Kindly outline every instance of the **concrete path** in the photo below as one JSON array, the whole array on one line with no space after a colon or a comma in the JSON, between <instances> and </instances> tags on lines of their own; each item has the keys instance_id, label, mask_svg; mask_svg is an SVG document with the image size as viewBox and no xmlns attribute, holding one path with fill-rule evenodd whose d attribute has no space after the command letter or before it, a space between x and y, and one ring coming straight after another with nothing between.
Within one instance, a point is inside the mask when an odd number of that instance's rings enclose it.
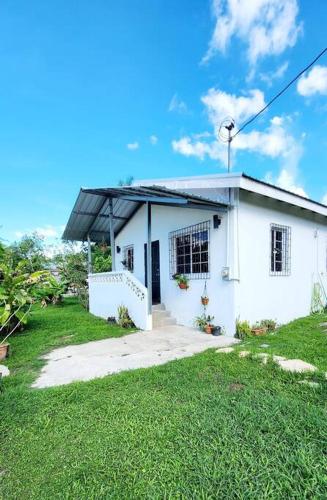
<instances>
[{"instance_id":1,"label":"concrete path","mask_svg":"<svg viewBox=\"0 0 327 500\"><path fill-rule=\"evenodd\" d=\"M148 332L142 331L122 337L90 342L85 344L68 346L54 350L44 357L47 361L40 374L32 387L37 388L42 388L63 385L78 381L85 381L131 369L144 368L163 364L173 360L191 356L196 353L202 352L209 348L217 348L231 345L239 341L230 337L209 335L187 327L173 325L152 330Z\"/></svg>"}]
</instances>

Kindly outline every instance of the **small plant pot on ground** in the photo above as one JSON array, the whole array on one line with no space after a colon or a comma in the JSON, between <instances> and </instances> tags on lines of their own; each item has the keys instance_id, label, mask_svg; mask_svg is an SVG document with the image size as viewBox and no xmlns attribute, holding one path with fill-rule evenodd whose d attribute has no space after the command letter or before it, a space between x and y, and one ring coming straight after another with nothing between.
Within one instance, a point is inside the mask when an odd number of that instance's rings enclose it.
<instances>
[{"instance_id":1,"label":"small plant pot on ground","mask_svg":"<svg viewBox=\"0 0 327 500\"><path fill-rule=\"evenodd\" d=\"M205 332L208 334L212 334L213 332L213 327L214 329L213 325L206 325L205 328Z\"/></svg>"},{"instance_id":2,"label":"small plant pot on ground","mask_svg":"<svg viewBox=\"0 0 327 500\"><path fill-rule=\"evenodd\" d=\"M209 302L209 298L207 297L203 297L202 295L201 300L202 305L207 306Z\"/></svg>"},{"instance_id":3,"label":"small plant pot on ground","mask_svg":"<svg viewBox=\"0 0 327 500\"><path fill-rule=\"evenodd\" d=\"M212 334L213 336L217 336L221 335L221 327L219 326L214 326L212 330Z\"/></svg>"},{"instance_id":4,"label":"small plant pot on ground","mask_svg":"<svg viewBox=\"0 0 327 500\"><path fill-rule=\"evenodd\" d=\"M9 344L7 343L5 343L0 345L0 360L2 360L8 357L9 355Z\"/></svg>"},{"instance_id":5,"label":"small plant pot on ground","mask_svg":"<svg viewBox=\"0 0 327 500\"><path fill-rule=\"evenodd\" d=\"M255 336L261 336L266 334L267 332L267 327L259 327L257 328L253 328L251 329L251 333Z\"/></svg>"}]
</instances>

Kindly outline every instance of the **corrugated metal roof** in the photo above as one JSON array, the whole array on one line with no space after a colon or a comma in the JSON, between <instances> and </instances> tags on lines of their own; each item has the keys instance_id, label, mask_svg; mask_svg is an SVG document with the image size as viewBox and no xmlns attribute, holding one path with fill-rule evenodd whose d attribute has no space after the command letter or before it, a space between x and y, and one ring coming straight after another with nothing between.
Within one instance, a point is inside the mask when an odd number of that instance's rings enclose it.
<instances>
[{"instance_id":1,"label":"corrugated metal roof","mask_svg":"<svg viewBox=\"0 0 327 500\"><path fill-rule=\"evenodd\" d=\"M124 186L126 187L100 188L91 189L81 188L62 237L64 240L81 241L86 241L88 233L91 240L95 242L109 241L109 199L113 199L114 232L117 234L140 207L147 201L157 205L164 205L175 206L226 211L228 205L196 195L191 195L182 191L170 190L161 186Z\"/></svg>"}]
</instances>

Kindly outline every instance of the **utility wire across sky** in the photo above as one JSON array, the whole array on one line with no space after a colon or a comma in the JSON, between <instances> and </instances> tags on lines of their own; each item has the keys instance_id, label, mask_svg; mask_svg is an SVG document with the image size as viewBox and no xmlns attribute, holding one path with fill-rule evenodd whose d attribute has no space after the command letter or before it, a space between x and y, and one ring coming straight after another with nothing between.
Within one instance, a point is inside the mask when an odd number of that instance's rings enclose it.
<instances>
[{"instance_id":1,"label":"utility wire across sky","mask_svg":"<svg viewBox=\"0 0 327 500\"><path fill-rule=\"evenodd\" d=\"M238 129L236 133L231 136L231 141L250 124L261 114L275 101L297 80L309 69L327 52L327 46L317 55L313 61L309 64L300 72L277 94L259 111L248 120Z\"/></svg>"}]
</instances>

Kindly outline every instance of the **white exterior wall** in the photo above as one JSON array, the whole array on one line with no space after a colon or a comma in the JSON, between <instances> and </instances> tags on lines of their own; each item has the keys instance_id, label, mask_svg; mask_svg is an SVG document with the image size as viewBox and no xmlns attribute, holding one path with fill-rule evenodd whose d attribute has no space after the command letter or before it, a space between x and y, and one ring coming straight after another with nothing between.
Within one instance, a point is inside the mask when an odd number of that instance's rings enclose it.
<instances>
[{"instance_id":1,"label":"white exterior wall","mask_svg":"<svg viewBox=\"0 0 327 500\"><path fill-rule=\"evenodd\" d=\"M326 222L322 216L287 205L268 198L263 198L247 192L241 192L239 216L239 231L240 281L237 287L237 300L236 313L243 320L248 320L252 323L265 318L275 319L280 323L285 323L293 319L310 314L313 282L319 281L318 272L327 292L326 261L327 227ZM291 227L291 272L289 276L270 276L270 225L275 223Z\"/></svg>"},{"instance_id":2,"label":"white exterior wall","mask_svg":"<svg viewBox=\"0 0 327 500\"><path fill-rule=\"evenodd\" d=\"M210 277L207 281L207 288L209 299L209 304L207 308L207 314L215 316L214 323L223 327L227 335L234 335L235 320L234 305L234 282L225 282L221 276L221 270L226 264L226 214L221 215L222 221L219 229L213 229L212 217L217 212L203 210L157 206L153 205L152 210L152 241L160 240L160 269L161 301L176 319L179 324L193 326L195 317L203 313L203 307L201 303L205 280L200 279L190 280L190 286L187 291L179 289L174 280L170 279L169 260L169 232L180 229L209 220L211 221L210 232L210 247L209 251L210 267ZM147 223L145 207L142 207L134 216L116 238L116 246L121 247L121 253L116 255L116 264L117 270L122 269L123 251L124 246L134 244L134 276L144 284L145 275L144 264L144 244L147 240Z\"/></svg>"},{"instance_id":3,"label":"white exterior wall","mask_svg":"<svg viewBox=\"0 0 327 500\"><path fill-rule=\"evenodd\" d=\"M148 313L148 296L147 289L140 283L135 278L129 271L121 271L119 272L109 272L89 274L88 278L89 290L89 309L92 314L103 318L114 317L118 320L118 307L121 305L128 305L128 312L135 325L139 328L146 330L152 330L152 317Z\"/></svg>"}]
</instances>

